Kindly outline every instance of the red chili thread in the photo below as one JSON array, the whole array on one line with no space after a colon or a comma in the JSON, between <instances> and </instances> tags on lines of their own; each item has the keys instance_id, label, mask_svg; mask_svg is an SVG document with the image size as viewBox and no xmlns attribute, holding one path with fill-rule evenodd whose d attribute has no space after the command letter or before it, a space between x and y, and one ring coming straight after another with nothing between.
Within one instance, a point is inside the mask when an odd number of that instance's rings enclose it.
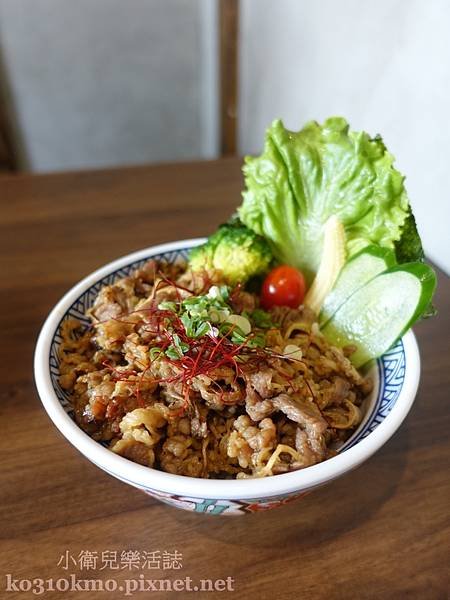
<instances>
[{"instance_id":1,"label":"red chili thread","mask_svg":"<svg viewBox=\"0 0 450 600\"><path fill-rule=\"evenodd\" d=\"M143 370L138 380L128 378L137 376L136 370L119 371L108 363L104 364L111 372L115 381L126 381L136 386L137 401L142 402L141 391L143 384L147 382L157 384L181 383L184 400L182 405L172 415L183 414L190 404L189 392L194 378L200 375L210 375L213 371L223 367L230 367L234 373L233 385L237 385L237 379L247 372L256 371L268 357L285 357L267 349L256 347L249 347L248 342L254 337L249 335L244 342L237 344L225 336L218 338L211 335L206 335L199 338L191 338L187 336L185 328L178 314L172 311L158 308L155 297L156 292L164 284L171 286L176 290L178 302L182 302L179 290L192 294L196 292L172 281L163 274L158 273L161 279L154 287L150 306L132 311L114 320L136 326L142 326L145 331L155 336L154 343L149 347L159 348L163 354L174 343L176 334L180 341L188 346L188 351L175 360L164 355L164 360L180 371L166 378L146 378L145 374L151 368L141 364ZM136 313L144 314L146 320L127 321L126 318ZM236 300L237 294L242 290L239 284L233 291L230 297L231 301ZM205 287L211 283L209 276L205 275L203 279ZM235 326L231 326L226 335L231 334ZM287 373L281 373L284 378L289 379ZM235 404L226 400L227 404ZM222 389L221 398L225 393Z\"/></svg>"}]
</instances>

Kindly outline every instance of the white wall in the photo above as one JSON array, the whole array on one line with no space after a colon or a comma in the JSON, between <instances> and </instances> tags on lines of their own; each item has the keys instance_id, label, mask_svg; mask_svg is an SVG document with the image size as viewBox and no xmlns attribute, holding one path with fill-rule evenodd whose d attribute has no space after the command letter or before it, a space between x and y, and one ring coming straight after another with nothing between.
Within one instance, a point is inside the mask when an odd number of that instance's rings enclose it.
<instances>
[{"instance_id":1,"label":"white wall","mask_svg":"<svg viewBox=\"0 0 450 600\"><path fill-rule=\"evenodd\" d=\"M327 116L338 114L346 116L354 129L364 129L373 134L381 132L388 147L397 158L397 167L408 176L406 183L428 257L450 272L450 3L445 0L281 0L241 0L240 148L243 153L259 153L262 147L264 128L276 117L281 117L288 128L298 129L309 119L323 120Z\"/></svg>"},{"instance_id":2,"label":"white wall","mask_svg":"<svg viewBox=\"0 0 450 600\"><path fill-rule=\"evenodd\" d=\"M0 41L5 73L24 146L27 167L39 171L108 166L170 160L214 157L217 151L217 29L216 0L0 0Z\"/></svg>"}]
</instances>

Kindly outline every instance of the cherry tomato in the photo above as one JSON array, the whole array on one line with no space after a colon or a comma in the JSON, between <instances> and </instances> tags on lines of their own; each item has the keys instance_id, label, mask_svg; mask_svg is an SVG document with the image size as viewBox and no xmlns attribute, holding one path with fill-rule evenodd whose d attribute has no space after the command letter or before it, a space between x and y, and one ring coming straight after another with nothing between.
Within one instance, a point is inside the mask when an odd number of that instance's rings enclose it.
<instances>
[{"instance_id":1,"label":"cherry tomato","mask_svg":"<svg viewBox=\"0 0 450 600\"><path fill-rule=\"evenodd\" d=\"M303 301L305 294L305 281L302 273L290 266L286 265L280 265L272 270L266 277L262 286L261 299L261 304L264 309L268 309L274 306L288 306L296 309Z\"/></svg>"}]
</instances>

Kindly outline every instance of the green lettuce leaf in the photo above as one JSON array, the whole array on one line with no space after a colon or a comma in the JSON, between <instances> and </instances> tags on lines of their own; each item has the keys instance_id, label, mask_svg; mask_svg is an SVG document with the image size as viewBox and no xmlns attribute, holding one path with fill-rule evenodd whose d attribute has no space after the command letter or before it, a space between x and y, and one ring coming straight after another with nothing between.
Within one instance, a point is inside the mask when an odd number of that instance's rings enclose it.
<instances>
[{"instance_id":1,"label":"green lettuce leaf","mask_svg":"<svg viewBox=\"0 0 450 600\"><path fill-rule=\"evenodd\" d=\"M243 223L267 239L277 260L301 268L310 284L318 268L322 252L323 225L331 215L335 214L345 227L348 257L372 243L395 249L400 260L410 261L418 259L411 255L419 252L417 243L418 237L404 185L404 178L393 166L394 158L387 150L380 136L372 138L365 132L351 132L345 119L333 116L320 125L316 122L309 122L300 132L292 132L286 129L280 120L275 120L267 131L264 150L259 157L246 157L244 169L246 189L243 193L243 202L238 212ZM406 222L409 234L402 232Z\"/></svg>"}]
</instances>

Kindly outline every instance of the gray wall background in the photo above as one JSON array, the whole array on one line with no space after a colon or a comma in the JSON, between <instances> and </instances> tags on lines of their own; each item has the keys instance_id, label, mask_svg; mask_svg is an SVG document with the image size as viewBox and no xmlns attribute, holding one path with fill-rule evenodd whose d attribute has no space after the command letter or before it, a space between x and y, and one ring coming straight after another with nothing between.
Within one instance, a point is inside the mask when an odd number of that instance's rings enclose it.
<instances>
[{"instance_id":1,"label":"gray wall background","mask_svg":"<svg viewBox=\"0 0 450 600\"><path fill-rule=\"evenodd\" d=\"M109 166L171 160L213 157L217 151L217 101L216 2L205 0L0 0L0 40L7 83L22 140L25 166L37 171Z\"/></svg>"}]
</instances>

